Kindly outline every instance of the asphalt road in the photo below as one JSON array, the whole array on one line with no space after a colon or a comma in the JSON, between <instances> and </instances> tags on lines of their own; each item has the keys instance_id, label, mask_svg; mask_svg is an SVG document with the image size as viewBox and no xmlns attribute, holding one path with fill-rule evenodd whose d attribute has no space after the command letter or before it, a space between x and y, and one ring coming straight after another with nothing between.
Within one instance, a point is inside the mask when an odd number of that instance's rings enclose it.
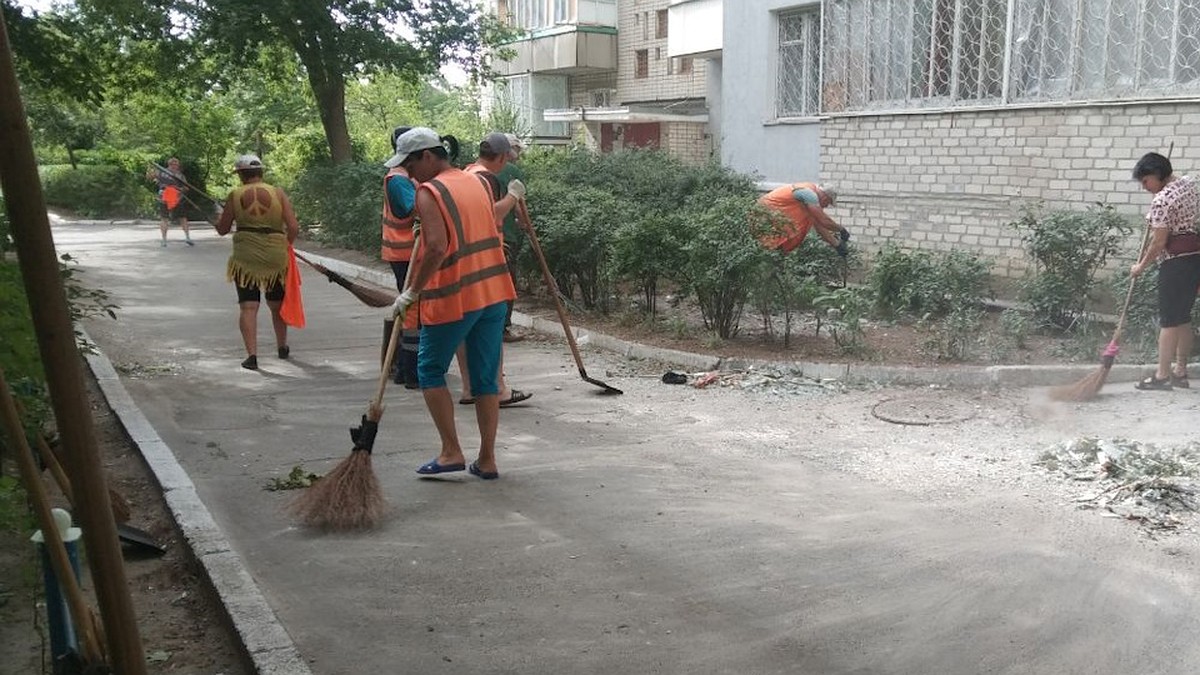
<instances>
[{"instance_id":1,"label":"asphalt road","mask_svg":"<svg viewBox=\"0 0 1200 675\"><path fill-rule=\"evenodd\" d=\"M197 247L185 247L173 231L170 247L158 248L156 224L56 224L57 244L80 260L83 280L112 294L120 320L91 319L86 328L123 374L126 386L185 469L315 673L845 673L866 674L1195 673L1200 662L1200 552L1194 532L1155 541L1129 523L1073 509L1030 461L1042 444L1086 432L1188 438L1198 398L1150 399L1127 388L1092 409L1048 406L1023 392L970 393L978 414L965 421L934 427L899 427L870 417L870 406L897 391L782 393L663 386L658 367L588 351L589 372L627 391L624 397L600 397L579 379L561 343L533 340L509 346L505 363L512 384L535 394L527 406L502 412L499 446L500 481L484 482L464 474L423 481L412 470L436 454L437 437L419 396L392 387L373 459L392 509L380 530L355 535L319 535L296 528L282 510L290 495L262 489L296 465L324 472L350 450L347 428L359 418L374 390L383 317L305 270L308 328L293 333L291 361L276 360L265 310L260 322L260 373L242 370L234 290L223 278L229 243L197 224ZM469 453L476 435L471 408L459 407L459 429Z\"/></svg>"}]
</instances>

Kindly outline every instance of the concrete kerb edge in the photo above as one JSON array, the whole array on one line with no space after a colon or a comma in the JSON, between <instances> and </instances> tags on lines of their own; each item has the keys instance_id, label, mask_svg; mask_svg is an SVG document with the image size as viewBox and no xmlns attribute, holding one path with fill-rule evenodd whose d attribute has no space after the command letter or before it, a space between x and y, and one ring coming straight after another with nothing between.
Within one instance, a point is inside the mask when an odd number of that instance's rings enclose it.
<instances>
[{"instance_id":1,"label":"concrete kerb edge","mask_svg":"<svg viewBox=\"0 0 1200 675\"><path fill-rule=\"evenodd\" d=\"M111 362L103 353L98 350L85 358L102 392L158 482L173 519L223 605L224 609L257 673L264 675L311 675L311 670L266 600L240 556L235 553L197 493L193 484L170 448L155 432L121 383Z\"/></svg>"},{"instance_id":2,"label":"concrete kerb edge","mask_svg":"<svg viewBox=\"0 0 1200 675\"><path fill-rule=\"evenodd\" d=\"M1049 365L958 366L939 368L789 361L772 361L721 357L635 343L583 328L571 327L572 331L581 347L590 346L618 353L628 358L660 361L693 371L736 370L749 367L774 369L815 380L834 380L850 384L866 384L965 387L997 386L1008 387L1033 387L1071 384L1096 370L1099 364ZM394 287L394 278L388 273L326 256L304 252L305 256L347 277L359 279L387 288ZM513 311L512 323L545 334L560 334L564 331L560 322ZM1144 377L1154 366L1142 364L1114 364L1108 376L1109 382L1132 382Z\"/></svg>"}]
</instances>

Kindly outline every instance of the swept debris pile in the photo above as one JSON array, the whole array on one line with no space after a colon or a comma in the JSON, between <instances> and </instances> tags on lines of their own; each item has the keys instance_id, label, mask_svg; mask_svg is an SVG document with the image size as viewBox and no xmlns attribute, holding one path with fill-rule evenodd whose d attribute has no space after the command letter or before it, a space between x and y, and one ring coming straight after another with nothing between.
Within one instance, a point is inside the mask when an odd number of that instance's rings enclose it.
<instances>
[{"instance_id":1,"label":"swept debris pile","mask_svg":"<svg viewBox=\"0 0 1200 675\"><path fill-rule=\"evenodd\" d=\"M793 393L818 393L844 390L844 385L838 380L818 380L803 377L794 372L785 372L771 368L750 368L743 370L726 370L692 373L688 374L669 371L663 376L662 381L667 384L687 384L698 389L712 387L732 387L744 390L769 390Z\"/></svg>"},{"instance_id":2,"label":"swept debris pile","mask_svg":"<svg viewBox=\"0 0 1200 675\"><path fill-rule=\"evenodd\" d=\"M1075 499L1081 508L1100 509L1119 517L1137 521L1150 530L1171 530L1186 526L1186 517L1200 510L1200 443L1166 447L1124 439L1081 438L1051 446L1038 460L1037 464L1075 481L1092 483L1095 488Z\"/></svg>"}]
</instances>

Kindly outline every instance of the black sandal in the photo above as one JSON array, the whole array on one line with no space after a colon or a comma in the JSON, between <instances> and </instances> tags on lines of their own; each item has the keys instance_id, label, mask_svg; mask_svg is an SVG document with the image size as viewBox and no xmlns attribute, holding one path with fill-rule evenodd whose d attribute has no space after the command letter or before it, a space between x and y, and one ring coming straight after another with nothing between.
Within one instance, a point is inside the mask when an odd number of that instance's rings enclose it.
<instances>
[{"instance_id":1,"label":"black sandal","mask_svg":"<svg viewBox=\"0 0 1200 675\"><path fill-rule=\"evenodd\" d=\"M1159 379L1152 375L1135 384L1135 389L1146 391L1169 391L1173 389L1171 378Z\"/></svg>"},{"instance_id":2,"label":"black sandal","mask_svg":"<svg viewBox=\"0 0 1200 675\"><path fill-rule=\"evenodd\" d=\"M1190 385L1187 372L1181 375L1172 374L1170 378L1172 386L1176 388L1190 389Z\"/></svg>"}]
</instances>

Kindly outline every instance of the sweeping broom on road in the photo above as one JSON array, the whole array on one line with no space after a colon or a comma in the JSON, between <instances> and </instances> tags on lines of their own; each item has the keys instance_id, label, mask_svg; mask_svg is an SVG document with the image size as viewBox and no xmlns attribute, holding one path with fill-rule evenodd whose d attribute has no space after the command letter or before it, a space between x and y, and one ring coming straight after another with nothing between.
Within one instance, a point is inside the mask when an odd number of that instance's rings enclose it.
<instances>
[{"instance_id":1,"label":"sweeping broom on road","mask_svg":"<svg viewBox=\"0 0 1200 675\"><path fill-rule=\"evenodd\" d=\"M336 284L347 290L359 300L368 306L378 308L391 306L397 297L397 293L387 289L354 281L307 258L299 253L295 253L296 258L305 263L324 276L332 283Z\"/></svg>"},{"instance_id":2,"label":"sweeping broom on road","mask_svg":"<svg viewBox=\"0 0 1200 675\"><path fill-rule=\"evenodd\" d=\"M374 527L382 517L386 505L380 485L371 465L371 453L384 408L382 400L390 377L392 364L404 323L403 316L397 316L394 321L382 366L375 397L371 400L359 426L349 429L353 444L350 455L331 471L312 485L290 505L289 509L305 526L327 530L356 530ZM420 237L414 243L413 263L409 265L404 284L408 288L416 263ZM406 311L418 311L413 305Z\"/></svg>"}]
</instances>

